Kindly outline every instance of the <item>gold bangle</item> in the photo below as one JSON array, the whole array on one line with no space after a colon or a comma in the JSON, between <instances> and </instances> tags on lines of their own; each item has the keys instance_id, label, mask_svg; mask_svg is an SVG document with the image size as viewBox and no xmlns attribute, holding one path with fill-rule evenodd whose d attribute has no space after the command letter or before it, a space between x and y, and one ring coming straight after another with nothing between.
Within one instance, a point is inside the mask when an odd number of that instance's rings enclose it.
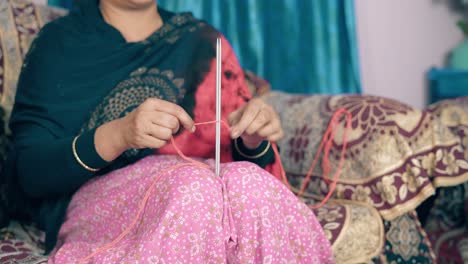
<instances>
[{"instance_id":1,"label":"gold bangle","mask_svg":"<svg viewBox=\"0 0 468 264\"><path fill-rule=\"evenodd\" d=\"M234 141L234 146L237 152L242 156L249 159L256 159L261 157L265 155L271 146L270 142L268 140L266 148L260 153L256 155L251 156L246 154L241 151L238 145L238 139L237 139L235 140Z\"/></svg>"},{"instance_id":2,"label":"gold bangle","mask_svg":"<svg viewBox=\"0 0 468 264\"><path fill-rule=\"evenodd\" d=\"M100 170L101 169L92 168L86 165L79 157L76 150L76 142L79 136L79 135L73 139L72 146L73 155L74 155L76 161L84 168L89 171L96 172Z\"/></svg>"}]
</instances>

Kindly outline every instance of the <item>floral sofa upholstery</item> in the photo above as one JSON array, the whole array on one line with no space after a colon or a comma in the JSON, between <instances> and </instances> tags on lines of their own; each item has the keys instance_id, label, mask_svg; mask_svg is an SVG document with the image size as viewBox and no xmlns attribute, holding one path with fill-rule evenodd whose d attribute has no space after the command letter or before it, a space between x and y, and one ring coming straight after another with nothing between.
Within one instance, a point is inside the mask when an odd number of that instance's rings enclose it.
<instances>
[{"instance_id":1,"label":"floral sofa upholstery","mask_svg":"<svg viewBox=\"0 0 468 264\"><path fill-rule=\"evenodd\" d=\"M302 96L268 91L268 84L251 73L245 72L248 82L254 94L261 95L279 111L287 136L279 143L282 158L289 180L296 189L301 184L332 114L340 106L352 111L353 117L344 168L333 198L324 206L314 211L332 245L337 263L435 263L433 247L419 221L415 209L421 202L434 193L435 188L442 186L455 186L449 188L460 188L460 184L468 179L466 127L461 133L457 122L441 121L462 118L455 115L443 113L446 105L442 104L424 111L420 111L392 100L378 97L354 95L340 96ZM14 100L17 79L21 68L23 59L34 36L45 23L65 14L64 10L35 5L26 0L1 0L0 5L0 86L1 106L5 112L4 122L7 122ZM0 263L47 263L47 256L43 256L43 232L28 224L12 221L0 230ZM328 184L321 179L322 171L318 165L303 198L306 203L314 204L328 192ZM332 167L336 169L341 143L339 134L334 141L330 159ZM430 239L435 242L446 231L435 228ZM466 119L467 108L459 107L463 111L453 110ZM338 134L343 133L343 127L338 126ZM5 150L0 143L0 154ZM434 209L431 215L438 215ZM457 242L464 239L457 237Z\"/></svg>"},{"instance_id":2,"label":"floral sofa upholstery","mask_svg":"<svg viewBox=\"0 0 468 264\"><path fill-rule=\"evenodd\" d=\"M356 95L314 96L294 95L276 92L271 92L263 96L279 111L287 135L279 144L284 165L290 181L294 187L299 187L302 183L316 152L329 121L334 112L342 106L352 113L352 121L342 175L340 176L334 195L341 207L344 200L348 203L364 203L377 210L383 221L384 229L384 244L379 258L374 258L373 263L434 263L438 259L437 263L461 263L462 254L467 254L467 220L468 140L468 97L445 101L431 106L423 111L412 108L396 101L380 97ZM429 240L421 225L415 210L425 199L434 194L436 189L440 191L428 221ZM321 167L316 166L306 192L308 198L324 197L328 191L328 184L323 180ZM332 173L338 166L342 144L343 122L338 128L330 156ZM430 240L437 245L437 258ZM330 232L328 223L323 223L326 232ZM326 209L318 209L316 213L320 219L321 211ZM452 234L454 227L459 231ZM451 203L449 210L446 203ZM332 175L326 175L329 180Z\"/></svg>"}]
</instances>

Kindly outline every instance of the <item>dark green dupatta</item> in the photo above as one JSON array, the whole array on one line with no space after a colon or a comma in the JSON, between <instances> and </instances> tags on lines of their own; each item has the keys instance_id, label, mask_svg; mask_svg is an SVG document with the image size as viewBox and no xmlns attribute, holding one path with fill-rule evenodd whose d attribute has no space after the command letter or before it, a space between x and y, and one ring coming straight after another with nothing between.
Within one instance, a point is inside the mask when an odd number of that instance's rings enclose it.
<instances>
[{"instance_id":1,"label":"dark green dupatta","mask_svg":"<svg viewBox=\"0 0 468 264\"><path fill-rule=\"evenodd\" d=\"M70 149L72 138L79 134L84 135L79 138L92 137L94 129L107 122L123 116L138 106L148 97L156 97L182 105L189 113L193 111L195 90L203 79L215 54L214 47L217 31L187 13L177 14L158 9L165 24L143 42L127 43L120 32L105 22L100 13L97 0L81 0L69 14L46 25L33 43L26 58L19 82L15 105L10 124L14 137L15 152L10 155L10 162L17 162L19 155L23 160L23 179L37 190L31 210L21 206L22 211L29 211L47 232L47 249L52 249L69 200L73 192L93 176L70 169L69 165L78 170L82 170L73 159ZM126 165L150 154L153 150L129 150L112 164L98 163L108 165L100 174ZM15 165L11 163L10 178L11 193L24 194L19 186ZM28 167L31 163L46 163ZM33 169L41 167L40 174Z\"/></svg>"},{"instance_id":2,"label":"dark green dupatta","mask_svg":"<svg viewBox=\"0 0 468 264\"><path fill-rule=\"evenodd\" d=\"M204 77L214 56L214 43L218 33L213 28L198 20L188 13L175 14L159 8L159 12L163 19L164 25L144 41L133 43L127 43L120 32L105 22L102 17L96 0L82 0L68 16L59 19L45 26L40 35L33 45L25 63L34 56L55 56L53 65L45 65L41 68L36 68L34 74L23 73L17 97L17 108L12 119L13 125L41 119L41 125L56 134L57 138L93 130L103 124L127 114L148 98L155 97L181 105L191 114L194 106L194 94L197 87ZM124 166L153 152L151 150L129 150L118 160L101 173ZM40 110L31 115L32 107ZM22 88L35 86L35 90ZM37 83L38 76L45 76ZM69 113L73 113L73 118L68 118ZM23 113L24 105L29 109ZM46 37L47 47L43 43Z\"/></svg>"}]
</instances>

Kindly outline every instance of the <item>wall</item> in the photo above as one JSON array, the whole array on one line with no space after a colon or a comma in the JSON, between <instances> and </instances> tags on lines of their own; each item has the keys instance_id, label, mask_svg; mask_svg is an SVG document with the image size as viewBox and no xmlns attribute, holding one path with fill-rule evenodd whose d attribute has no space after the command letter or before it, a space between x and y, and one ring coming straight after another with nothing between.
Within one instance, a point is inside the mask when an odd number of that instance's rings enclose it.
<instances>
[{"instance_id":1,"label":"wall","mask_svg":"<svg viewBox=\"0 0 468 264\"><path fill-rule=\"evenodd\" d=\"M355 0L361 71L361 77L364 93L390 97L420 108L424 106L426 101L426 83L425 74L431 66L443 66L448 51L462 41L462 34L455 25L457 17L449 11L444 1L426 0Z\"/></svg>"}]
</instances>

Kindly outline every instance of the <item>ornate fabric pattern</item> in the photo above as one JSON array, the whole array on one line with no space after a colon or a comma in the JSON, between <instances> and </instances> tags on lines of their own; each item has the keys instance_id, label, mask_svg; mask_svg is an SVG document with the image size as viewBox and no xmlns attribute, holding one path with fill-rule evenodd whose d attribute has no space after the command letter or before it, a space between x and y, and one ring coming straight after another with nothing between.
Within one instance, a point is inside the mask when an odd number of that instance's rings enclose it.
<instances>
[{"instance_id":1,"label":"ornate fabric pattern","mask_svg":"<svg viewBox=\"0 0 468 264\"><path fill-rule=\"evenodd\" d=\"M390 220L412 210L421 202L434 193L434 187L445 185L453 185L468 180L468 163L463 145L454 133L430 112L422 112L390 99L372 96L300 96L274 92L264 96L280 113L286 136L279 144L285 169L290 174L290 180L295 187L300 186L317 150L324 132L333 113L339 108L344 107L353 114L352 127L348 135L348 146L342 174L339 179L335 194L335 198L365 202L377 208L384 219ZM307 189L309 193L324 196L328 191L328 187L321 177L322 169L317 165ZM339 161L345 122L339 125L330 156L332 172L336 171ZM334 175L325 175L329 180Z\"/></svg>"},{"instance_id":2,"label":"ornate fabric pattern","mask_svg":"<svg viewBox=\"0 0 468 264\"><path fill-rule=\"evenodd\" d=\"M442 124L448 127L454 134L458 136L464 151L464 156L465 160L468 160L468 96L450 100L445 100L435 104L429 106L429 111L439 119Z\"/></svg>"},{"instance_id":3,"label":"ornate fabric pattern","mask_svg":"<svg viewBox=\"0 0 468 264\"><path fill-rule=\"evenodd\" d=\"M405 263L437 263L430 243L424 230L421 226L415 211L411 211L391 221L384 221L384 224L386 236L385 245L381 254L379 257L373 259L374 263L388 264Z\"/></svg>"},{"instance_id":4,"label":"ornate fabric pattern","mask_svg":"<svg viewBox=\"0 0 468 264\"><path fill-rule=\"evenodd\" d=\"M384 241L384 230L382 220L376 209L364 203L351 201L335 200L331 200L321 208L313 210L317 218L324 230L325 235L331 242L336 263L367 263L380 254ZM304 201L308 204L314 204L318 201L311 197L307 197Z\"/></svg>"},{"instance_id":5,"label":"ornate fabric pattern","mask_svg":"<svg viewBox=\"0 0 468 264\"><path fill-rule=\"evenodd\" d=\"M172 170L159 180L149 198L143 214L131 232L111 248L98 254L92 259L93 263L224 263L304 263L334 263L330 246L316 218L306 205L300 201L279 181L266 171L251 163L245 162L222 163L221 176L216 176L210 169L188 166ZM122 169L113 171L102 177L94 178L76 192L68 208L66 219L60 230L58 245L49 258L49 263L75 263L102 245L111 241L122 232L122 227L129 226L137 212L141 200L148 188L163 170L175 165L186 162L171 155L152 155ZM201 160L212 167L212 160Z\"/></svg>"},{"instance_id":6,"label":"ornate fabric pattern","mask_svg":"<svg viewBox=\"0 0 468 264\"><path fill-rule=\"evenodd\" d=\"M337 263L356 263L364 259L368 260L378 255L382 247L381 243L384 239L382 221L376 210L366 205L353 202L347 202L339 201L339 204L331 203L319 209L314 211L318 221L324 229L325 234L331 243ZM2 230L3 240L0 245L0 249L5 244L7 248L16 241L21 241L21 246L28 249L28 255L30 259L45 259L40 255L42 251L43 233L31 227L24 227L18 224L14 223L9 227ZM306 198L305 203L315 203L316 201L311 198ZM26 235L25 230L31 233L31 239ZM7 253L0 253L0 260ZM12 263L29 263L20 261ZM348 246L355 244L357 245L351 248ZM350 218L354 214L354 220Z\"/></svg>"},{"instance_id":7,"label":"ornate fabric pattern","mask_svg":"<svg viewBox=\"0 0 468 264\"><path fill-rule=\"evenodd\" d=\"M336 201L340 203L332 202L323 207L313 211L317 219L324 229L325 236L330 240L335 257L336 263L357 263L367 261L372 258L377 258L380 253L384 239L382 220L375 209L367 205L359 203L346 201ZM0 231L1 242L0 240L0 249L5 248L0 254L0 260L7 259L13 246L16 251L24 250L24 259L20 260L16 259L14 263L31 263L26 261L39 261L34 263L46 263L46 258L41 255L43 251L43 238L44 234L33 227L25 226L16 223L12 223L8 228L5 228ZM308 198L304 201L309 204L317 201L311 198ZM197 198L195 193L191 195L193 199ZM188 196L186 201L189 201ZM354 244L355 246L349 247Z\"/></svg>"},{"instance_id":8,"label":"ornate fabric pattern","mask_svg":"<svg viewBox=\"0 0 468 264\"><path fill-rule=\"evenodd\" d=\"M414 222L410 220L406 217L398 217L392 224L389 229L387 233L387 237L389 241L392 245L394 252L402 256L405 261L409 261L411 257L418 254L418 250L417 246L421 243L421 238L419 237L419 233L416 226Z\"/></svg>"},{"instance_id":9,"label":"ornate fabric pattern","mask_svg":"<svg viewBox=\"0 0 468 264\"><path fill-rule=\"evenodd\" d=\"M0 235L2 239L0 246L0 260L6 260L6 263L47 263L46 257L40 255L42 251L41 242L43 238L43 233L38 231L32 227L26 227L13 222L9 227L0 231ZM434 263L430 248L430 244L424 239L423 230L419 227L417 219L413 211L392 221L384 221L384 225L386 233L391 229L398 230L408 230L408 226L416 227L419 233L418 240L420 241L418 255L412 257L409 263L414 260L417 263ZM329 231L341 230L345 223L351 209L349 208L362 207L367 208L369 207L356 204L338 205L327 204L323 209L322 212L314 211L321 225L324 226L325 233L328 237ZM384 249L380 256L375 256L372 261L374 263L405 263L400 255L393 250L392 243L397 244L403 242L389 240L387 237L385 244ZM369 235L368 231L361 233L353 233L356 237L350 240L355 243L361 243L365 241ZM346 256L341 257L335 253L335 257L347 261L341 262L337 260L337 263L357 263ZM15 258L15 255L10 253L15 251L26 252L23 259ZM375 225L375 219L370 218L364 222L371 225ZM334 212L338 207L340 212L346 212L342 216ZM331 239L333 249L336 244L336 238ZM402 228L398 228L403 222L406 227ZM348 225L349 231L354 228ZM360 254L364 254L363 250L359 250ZM368 208L369 212L376 209ZM338 221L339 228L335 228ZM354 229L362 232L362 229ZM375 245L375 249L381 250ZM416 230L411 231L414 235ZM376 215L374 212L369 215ZM366 238L364 239L355 239L357 238ZM346 250L340 253L346 253ZM397 262L399 258L401 262Z\"/></svg>"},{"instance_id":10,"label":"ornate fabric pattern","mask_svg":"<svg viewBox=\"0 0 468 264\"><path fill-rule=\"evenodd\" d=\"M468 257L468 234L467 230L468 226L468 182L456 186L445 188L441 188L429 216L428 221L425 227L433 244L439 263L459 263L466 262ZM465 160L468 160L468 97L462 97L457 99L445 100L429 106L429 111L439 119L441 123L450 128L453 134L457 135L463 147Z\"/></svg>"},{"instance_id":11,"label":"ornate fabric pattern","mask_svg":"<svg viewBox=\"0 0 468 264\"><path fill-rule=\"evenodd\" d=\"M438 257L438 262L452 264L463 262L463 255L467 253L464 245L468 239L468 234L467 230L468 226L468 182L454 187L441 188L436 199L434 206L431 211L427 222L425 228L434 247L435 252Z\"/></svg>"},{"instance_id":12,"label":"ornate fabric pattern","mask_svg":"<svg viewBox=\"0 0 468 264\"><path fill-rule=\"evenodd\" d=\"M142 67L131 73L128 79L121 82L112 90L110 94L105 97L103 101L92 114L88 122L83 129L88 130L99 126L105 123L122 117L129 113L143 103L146 99L154 97L175 103L179 103L184 96L185 92L182 87L185 80L179 78L175 78L173 72L169 70L161 72L155 68L149 69Z\"/></svg>"},{"instance_id":13,"label":"ornate fabric pattern","mask_svg":"<svg viewBox=\"0 0 468 264\"><path fill-rule=\"evenodd\" d=\"M142 67L131 73L128 79L121 82L104 98L102 103L98 106L92 114L89 120L81 130L84 131L95 128L105 123L122 117L129 113L149 98L157 98L179 104L185 94L185 90L183 87L184 79L175 77L173 72L169 70L161 72L157 67L149 69ZM135 149L129 149L124 154L130 157L138 154L139 150Z\"/></svg>"},{"instance_id":14,"label":"ornate fabric pattern","mask_svg":"<svg viewBox=\"0 0 468 264\"><path fill-rule=\"evenodd\" d=\"M144 41L151 42L157 42L164 38L168 43L174 43L184 34L182 34L186 29L190 32L194 31L198 28L207 25L203 22L199 21L195 18L189 13L183 13L172 17L170 21L160 30L155 34L154 34ZM187 29L183 28L176 29L174 28L191 22L197 22L196 24Z\"/></svg>"},{"instance_id":15,"label":"ornate fabric pattern","mask_svg":"<svg viewBox=\"0 0 468 264\"><path fill-rule=\"evenodd\" d=\"M16 91L17 80L22 66L24 57L32 41L42 26L52 20L65 14L65 10L41 6L37 6L26 0L8 0L0 2L0 85L1 103L9 117L12 108Z\"/></svg>"},{"instance_id":16,"label":"ornate fabric pattern","mask_svg":"<svg viewBox=\"0 0 468 264\"><path fill-rule=\"evenodd\" d=\"M7 264L47 264L47 257L42 255L43 250L41 242L43 242L44 234L38 230L31 226L23 226L13 221L8 228L5 228L0 231L0 263Z\"/></svg>"}]
</instances>

